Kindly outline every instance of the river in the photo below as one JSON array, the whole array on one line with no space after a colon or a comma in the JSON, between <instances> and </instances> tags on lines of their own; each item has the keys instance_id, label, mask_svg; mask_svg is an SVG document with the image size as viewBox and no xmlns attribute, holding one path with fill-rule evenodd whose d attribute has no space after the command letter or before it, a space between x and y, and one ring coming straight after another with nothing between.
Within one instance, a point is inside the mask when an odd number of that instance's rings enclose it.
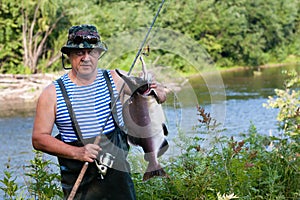
<instances>
[{"instance_id":1,"label":"river","mask_svg":"<svg viewBox=\"0 0 300 200\"><path fill-rule=\"evenodd\" d=\"M221 134L230 135L237 135L240 133L246 133L251 123L255 126L260 134L278 134L276 122L276 117L279 110L273 109L267 109L262 106L263 103L267 103L268 97L275 95L274 89L283 87L284 76L280 72L288 68L293 68L300 72L300 66L287 67L265 68L258 74L253 75L253 71L249 70L226 71L221 73L222 79L222 86L226 95L214 94L211 89L215 86L205 87L207 83L204 76L195 76L189 80L189 85L192 86L195 97L188 94L183 94L184 97L189 100L193 98L197 98L197 104L203 107L208 112L212 112L214 117L222 123L226 130ZM8 170L19 174L18 178L24 178L22 167L27 164L33 157L31 142L31 136L34 112L16 114L13 116L0 118L0 140L1 144L0 149L2 153L0 157L0 180L4 175L3 171ZM174 108L175 103L169 103L164 106L170 132L170 138L175 138L179 126L182 130L191 131L198 119L196 108L196 104L190 105L181 104L179 108ZM46 159L52 159L56 161L55 157L45 155ZM56 127L53 132L53 135L57 134Z\"/></svg>"}]
</instances>

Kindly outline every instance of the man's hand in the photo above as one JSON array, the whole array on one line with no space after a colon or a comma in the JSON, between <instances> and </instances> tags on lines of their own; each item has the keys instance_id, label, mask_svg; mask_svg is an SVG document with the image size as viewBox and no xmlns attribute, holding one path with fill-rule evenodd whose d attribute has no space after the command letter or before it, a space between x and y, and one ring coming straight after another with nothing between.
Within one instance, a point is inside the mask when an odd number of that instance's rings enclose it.
<instances>
[{"instance_id":1,"label":"man's hand","mask_svg":"<svg viewBox=\"0 0 300 200\"><path fill-rule=\"evenodd\" d=\"M158 98L158 102L161 103L165 102L167 97L167 93L164 86L155 82L152 82L150 85L150 89L156 90L155 91Z\"/></svg>"},{"instance_id":2,"label":"man's hand","mask_svg":"<svg viewBox=\"0 0 300 200\"><path fill-rule=\"evenodd\" d=\"M80 160L81 161L88 162L92 162L97 158L99 151L101 151L102 150L99 145L93 144L86 144L85 146L81 147L79 147L78 157L76 159Z\"/></svg>"}]
</instances>

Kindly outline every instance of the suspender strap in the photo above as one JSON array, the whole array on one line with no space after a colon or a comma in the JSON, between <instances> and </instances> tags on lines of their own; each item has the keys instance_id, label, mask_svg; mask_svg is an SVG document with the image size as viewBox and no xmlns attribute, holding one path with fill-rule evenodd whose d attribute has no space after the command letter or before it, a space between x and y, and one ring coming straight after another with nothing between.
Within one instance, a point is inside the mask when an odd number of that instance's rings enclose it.
<instances>
[{"instance_id":1,"label":"suspender strap","mask_svg":"<svg viewBox=\"0 0 300 200\"><path fill-rule=\"evenodd\" d=\"M61 90L63 96L71 119L73 128L79 142L82 142L80 143L84 144L83 141L82 133L78 123L74 112L68 95L64 85L60 77L57 81Z\"/></svg>"},{"instance_id":2,"label":"suspender strap","mask_svg":"<svg viewBox=\"0 0 300 200\"><path fill-rule=\"evenodd\" d=\"M115 104L116 104L117 99L115 98L113 88L108 74L107 70L103 70L103 74L110 93L111 101L111 102L110 106L112 110L111 111L114 121L114 122L118 124L116 124L114 125L120 126L119 120L118 119L120 118L118 118L116 105L112 105Z\"/></svg>"},{"instance_id":3,"label":"suspender strap","mask_svg":"<svg viewBox=\"0 0 300 200\"><path fill-rule=\"evenodd\" d=\"M73 129L79 142L81 142L83 145L85 141L83 138L82 133L75 114L70 100L65 87L60 77L58 80L57 78L57 82L59 86L65 101L71 120ZM116 99L117 100L114 95L113 89L107 70L103 70L103 74L110 93L111 101L110 107L112 108L112 103L115 103ZM119 126L116 106L115 104L111 112L113 116L113 118L115 125Z\"/></svg>"}]
</instances>

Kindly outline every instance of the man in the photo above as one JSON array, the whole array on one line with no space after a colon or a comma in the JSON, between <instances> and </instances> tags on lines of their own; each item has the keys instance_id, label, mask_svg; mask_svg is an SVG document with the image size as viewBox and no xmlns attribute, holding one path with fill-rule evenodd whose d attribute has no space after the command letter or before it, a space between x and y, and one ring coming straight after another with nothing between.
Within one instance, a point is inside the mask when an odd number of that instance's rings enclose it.
<instances>
[{"instance_id":1,"label":"man","mask_svg":"<svg viewBox=\"0 0 300 200\"><path fill-rule=\"evenodd\" d=\"M76 193L75 199L124 199L128 200L136 198L133 184L130 174L130 170L126 158L129 147L127 143L126 135L120 128L123 124L121 111L122 107L120 101L113 105L116 98L121 91L123 81L114 70L101 70L97 68L98 60L101 54L107 50L101 41L96 27L92 25L72 26L69 30L68 40L66 45L62 47L61 52L67 55L71 64L71 70L60 78L61 82L57 80L44 89L38 100L32 136L32 143L34 148L58 157L62 176L62 186L64 193L65 199L68 197L84 163L88 161L89 165L87 171ZM59 137L52 137L51 135L54 124L56 125L59 131ZM101 134L100 145L92 143L99 134ZM68 98L72 106L67 107ZM63 92L65 87L66 93Z\"/></svg>"}]
</instances>

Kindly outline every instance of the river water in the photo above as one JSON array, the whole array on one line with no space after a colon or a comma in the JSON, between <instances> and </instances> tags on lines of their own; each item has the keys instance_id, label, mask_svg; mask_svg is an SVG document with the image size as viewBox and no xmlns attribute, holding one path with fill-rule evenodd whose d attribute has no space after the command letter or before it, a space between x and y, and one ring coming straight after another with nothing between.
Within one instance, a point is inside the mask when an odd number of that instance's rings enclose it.
<instances>
[{"instance_id":1,"label":"river water","mask_svg":"<svg viewBox=\"0 0 300 200\"><path fill-rule=\"evenodd\" d=\"M207 112L212 112L213 117L220 120L226 130L221 134L230 135L237 135L240 133L246 133L251 123L255 126L260 134L274 134L278 133L276 122L277 109L267 109L262 106L263 103L267 103L268 97L275 95L274 89L283 87L284 76L280 71L293 68L300 72L300 66L292 66L290 67L284 67L268 68L262 69L261 73L255 74L250 70L240 70L224 72L221 73L222 81L222 87L218 86L220 90L216 90L216 93L211 89L213 84L207 87L207 80L202 76L196 76L190 79L189 82L193 89L193 94L182 94L183 98L190 100L193 98L197 99L197 104L204 107ZM2 153L0 157L0 180L4 175L4 170L8 170L13 172L19 174L18 178L23 178L23 173L22 166L28 165L29 160L33 159L33 155L31 143L31 136L34 112L26 112L28 113L16 114L13 116L0 118L0 149ZM170 131L170 138L176 137L178 126L183 130L191 131L198 119L196 108L196 104L190 105L186 105L181 102L180 110L176 108L176 100L174 104L169 103L164 107ZM46 159L52 159L56 161L55 157L49 156L45 154ZM53 135L57 134L56 127L53 132ZM219 94L224 88L225 93Z\"/></svg>"}]
</instances>

